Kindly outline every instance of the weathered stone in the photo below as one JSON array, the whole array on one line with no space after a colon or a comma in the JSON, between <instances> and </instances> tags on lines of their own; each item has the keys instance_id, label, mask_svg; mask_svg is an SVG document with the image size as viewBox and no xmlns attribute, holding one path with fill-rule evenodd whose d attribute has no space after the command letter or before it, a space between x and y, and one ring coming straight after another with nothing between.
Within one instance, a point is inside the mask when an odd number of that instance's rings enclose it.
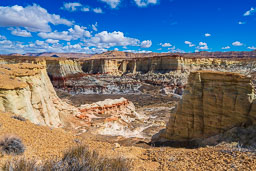
<instances>
[{"instance_id":1,"label":"weathered stone","mask_svg":"<svg viewBox=\"0 0 256 171\"><path fill-rule=\"evenodd\" d=\"M253 102L254 96L254 91L249 77L239 74L224 72L200 71L191 73L188 80L188 84L185 90L183 97L178 106L176 113L171 116L164 132L159 137L175 141L184 141L199 138L204 138L221 133L235 126L239 126L243 124L251 124L254 122L256 113L255 110L255 106Z\"/></svg>"}]
</instances>

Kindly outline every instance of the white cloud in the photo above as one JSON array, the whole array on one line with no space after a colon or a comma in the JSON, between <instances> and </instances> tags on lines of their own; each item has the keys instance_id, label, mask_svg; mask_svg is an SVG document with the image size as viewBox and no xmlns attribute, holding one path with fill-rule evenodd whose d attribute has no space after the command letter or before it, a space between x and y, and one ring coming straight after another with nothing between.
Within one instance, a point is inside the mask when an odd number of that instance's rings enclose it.
<instances>
[{"instance_id":1,"label":"white cloud","mask_svg":"<svg viewBox=\"0 0 256 171\"><path fill-rule=\"evenodd\" d=\"M184 51L180 49L176 48L176 46L175 46L168 48L169 51L167 52L176 53L184 53Z\"/></svg>"},{"instance_id":2,"label":"white cloud","mask_svg":"<svg viewBox=\"0 0 256 171\"><path fill-rule=\"evenodd\" d=\"M94 46L100 48L109 48L115 46L138 46L140 45L140 41L138 39L127 37L125 37L123 32L117 31L113 31L115 32L110 33L106 31L103 31L99 33L87 40L85 40L86 47L87 46L89 47Z\"/></svg>"},{"instance_id":3,"label":"white cloud","mask_svg":"<svg viewBox=\"0 0 256 171\"><path fill-rule=\"evenodd\" d=\"M161 44L163 43L159 44L163 47L170 47L173 46L169 43L165 43Z\"/></svg>"},{"instance_id":4,"label":"white cloud","mask_svg":"<svg viewBox=\"0 0 256 171\"><path fill-rule=\"evenodd\" d=\"M243 46L243 43L239 42L240 41L236 41L231 44L234 46Z\"/></svg>"},{"instance_id":5,"label":"white cloud","mask_svg":"<svg viewBox=\"0 0 256 171\"><path fill-rule=\"evenodd\" d=\"M193 43L189 41L185 41L184 43L188 45L190 46L188 47L192 47L196 45L194 44Z\"/></svg>"},{"instance_id":6,"label":"white cloud","mask_svg":"<svg viewBox=\"0 0 256 171\"><path fill-rule=\"evenodd\" d=\"M43 31L48 32L46 31L51 31L51 27L50 27L49 23L56 25L62 24L70 26L72 25L72 22L62 18L58 15L54 14L49 14L46 9L43 8L38 5L34 4L33 6L28 6L24 8L24 7L16 5L9 7L0 6L0 27L25 27L27 30L32 31Z\"/></svg>"},{"instance_id":7,"label":"white cloud","mask_svg":"<svg viewBox=\"0 0 256 171\"><path fill-rule=\"evenodd\" d=\"M249 16L254 14L255 12L256 14L256 9L252 7L251 8L251 9L245 12L244 15L245 16Z\"/></svg>"},{"instance_id":8,"label":"white cloud","mask_svg":"<svg viewBox=\"0 0 256 171\"><path fill-rule=\"evenodd\" d=\"M5 40L7 38L5 36L1 35L0 36L0 40Z\"/></svg>"},{"instance_id":9,"label":"white cloud","mask_svg":"<svg viewBox=\"0 0 256 171\"><path fill-rule=\"evenodd\" d=\"M15 53L21 53L19 54L30 53L51 52L63 52L61 53L69 52L73 52L92 53L101 53L107 51L107 49L101 48L91 48L84 46L80 43L76 44L72 44L68 42L66 44L53 44L49 45L47 41L46 42L38 40L37 40L33 43L27 43L19 42L15 41L13 42L9 40L5 40L1 41L0 39L0 50L2 54Z\"/></svg>"},{"instance_id":10,"label":"white cloud","mask_svg":"<svg viewBox=\"0 0 256 171\"><path fill-rule=\"evenodd\" d=\"M255 50L256 50L256 47L254 46L250 46L252 47L248 47L248 49Z\"/></svg>"},{"instance_id":11,"label":"white cloud","mask_svg":"<svg viewBox=\"0 0 256 171\"><path fill-rule=\"evenodd\" d=\"M239 21L238 24L241 25L246 24L246 22Z\"/></svg>"},{"instance_id":12,"label":"white cloud","mask_svg":"<svg viewBox=\"0 0 256 171\"><path fill-rule=\"evenodd\" d=\"M11 34L14 35L24 37L32 37L31 33L26 30L22 30L19 28L15 29L13 28L9 28L10 31L11 29Z\"/></svg>"},{"instance_id":13,"label":"white cloud","mask_svg":"<svg viewBox=\"0 0 256 171\"><path fill-rule=\"evenodd\" d=\"M38 33L38 36L44 39L48 39L63 40L68 41L72 40L72 36L68 34L70 33L67 31L65 31L59 32L55 30L54 32L46 33L44 32Z\"/></svg>"},{"instance_id":14,"label":"white cloud","mask_svg":"<svg viewBox=\"0 0 256 171\"><path fill-rule=\"evenodd\" d=\"M103 2L108 3L106 4L110 5L111 8L115 8L120 4L120 0L100 0Z\"/></svg>"},{"instance_id":15,"label":"white cloud","mask_svg":"<svg viewBox=\"0 0 256 171\"><path fill-rule=\"evenodd\" d=\"M44 45L45 42L43 41L36 40L35 44L38 45Z\"/></svg>"},{"instance_id":16,"label":"white cloud","mask_svg":"<svg viewBox=\"0 0 256 171\"><path fill-rule=\"evenodd\" d=\"M92 10L96 13L103 13L102 9L100 8L95 8Z\"/></svg>"},{"instance_id":17,"label":"white cloud","mask_svg":"<svg viewBox=\"0 0 256 171\"><path fill-rule=\"evenodd\" d=\"M49 43L54 44L59 42L59 40L49 39L47 39L46 42Z\"/></svg>"},{"instance_id":18,"label":"white cloud","mask_svg":"<svg viewBox=\"0 0 256 171\"><path fill-rule=\"evenodd\" d=\"M86 37L90 37L91 35L89 31L85 30L86 28L87 27L82 27L78 25L75 25L74 28L71 28L66 31L59 32L55 30L54 32L48 32L50 33L42 32L38 33L38 36L45 39L49 39L62 40L68 41L80 39Z\"/></svg>"},{"instance_id":19,"label":"white cloud","mask_svg":"<svg viewBox=\"0 0 256 171\"><path fill-rule=\"evenodd\" d=\"M162 50L162 48L158 48L157 50Z\"/></svg>"},{"instance_id":20,"label":"white cloud","mask_svg":"<svg viewBox=\"0 0 256 171\"><path fill-rule=\"evenodd\" d=\"M225 46L227 47L222 47L222 49L230 49L230 46Z\"/></svg>"},{"instance_id":21,"label":"white cloud","mask_svg":"<svg viewBox=\"0 0 256 171\"><path fill-rule=\"evenodd\" d=\"M199 46L195 47L198 49L203 50L208 50L209 49L207 43L203 42L201 42L200 41Z\"/></svg>"},{"instance_id":22,"label":"white cloud","mask_svg":"<svg viewBox=\"0 0 256 171\"><path fill-rule=\"evenodd\" d=\"M118 48L114 48L114 51L119 51L119 49Z\"/></svg>"},{"instance_id":23,"label":"white cloud","mask_svg":"<svg viewBox=\"0 0 256 171\"><path fill-rule=\"evenodd\" d=\"M138 53L151 53L153 51L140 50L124 50L124 52Z\"/></svg>"},{"instance_id":24,"label":"white cloud","mask_svg":"<svg viewBox=\"0 0 256 171\"><path fill-rule=\"evenodd\" d=\"M81 8L81 11L85 12L89 12L90 10L90 8L88 7L85 7Z\"/></svg>"},{"instance_id":25,"label":"white cloud","mask_svg":"<svg viewBox=\"0 0 256 171\"><path fill-rule=\"evenodd\" d=\"M150 40L145 40L141 42L141 47L144 48L148 48L152 46L152 41Z\"/></svg>"},{"instance_id":26,"label":"white cloud","mask_svg":"<svg viewBox=\"0 0 256 171\"><path fill-rule=\"evenodd\" d=\"M74 3L64 3L62 8L60 9L69 10L67 11L72 11L72 12L77 10L77 7L81 7L82 5L81 4L77 2L72 2Z\"/></svg>"},{"instance_id":27,"label":"white cloud","mask_svg":"<svg viewBox=\"0 0 256 171\"><path fill-rule=\"evenodd\" d=\"M98 31L97 27L98 25L97 21L95 24L92 24L92 28L94 31Z\"/></svg>"},{"instance_id":28,"label":"white cloud","mask_svg":"<svg viewBox=\"0 0 256 171\"><path fill-rule=\"evenodd\" d=\"M154 5L152 4L157 4L158 0L134 0L137 5L137 6L141 7L145 7L149 5L150 4Z\"/></svg>"},{"instance_id":29,"label":"white cloud","mask_svg":"<svg viewBox=\"0 0 256 171\"><path fill-rule=\"evenodd\" d=\"M205 37L210 37L211 35L212 34L206 33L205 32Z\"/></svg>"}]
</instances>

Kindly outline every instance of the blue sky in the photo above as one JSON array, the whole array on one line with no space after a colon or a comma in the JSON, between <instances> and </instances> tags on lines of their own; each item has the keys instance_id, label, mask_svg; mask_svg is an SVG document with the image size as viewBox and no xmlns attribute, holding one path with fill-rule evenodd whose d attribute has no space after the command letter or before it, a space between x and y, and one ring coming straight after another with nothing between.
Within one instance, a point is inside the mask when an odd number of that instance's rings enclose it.
<instances>
[{"instance_id":1,"label":"blue sky","mask_svg":"<svg viewBox=\"0 0 256 171\"><path fill-rule=\"evenodd\" d=\"M208 51L248 51L256 49L256 0L73 0L75 1L68 0L64 1L60 0L0 0L0 53L56 52L71 52L98 53L110 50L115 50L137 52L185 52Z\"/></svg>"}]
</instances>

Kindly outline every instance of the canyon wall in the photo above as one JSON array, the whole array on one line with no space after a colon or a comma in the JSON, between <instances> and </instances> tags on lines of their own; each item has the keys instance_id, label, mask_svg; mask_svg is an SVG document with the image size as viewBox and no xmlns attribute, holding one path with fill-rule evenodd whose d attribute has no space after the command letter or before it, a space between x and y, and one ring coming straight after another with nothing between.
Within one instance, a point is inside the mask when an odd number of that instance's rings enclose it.
<instances>
[{"instance_id":1,"label":"canyon wall","mask_svg":"<svg viewBox=\"0 0 256 171\"><path fill-rule=\"evenodd\" d=\"M202 58L186 57L186 58L179 56L157 56L155 57L137 58L123 59L119 58L115 59L108 58L108 59L104 58L100 59L89 59L82 61L83 71L87 73L96 74L105 74L118 75L128 73L133 73L131 74L140 73L150 73L148 72L157 73L167 73L173 71L178 71L178 72L186 70L191 71L202 69L216 69L220 68L229 69L229 67L243 65L248 63L248 61L239 59L219 58Z\"/></svg>"},{"instance_id":2,"label":"canyon wall","mask_svg":"<svg viewBox=\"0 0 256 171\"><path fill-rule=\"evenodd\" d=\"M61 115L66 115L70 114L74 115L80 112L75 108L61 101L56 94L56 93L47 74L46 69L44 65L23 63L17 64L0 64L0 110L6 112L11 112L24 117L28 119L32 122L36 124L46 125L54 127L58 127L62 126Z\"/></svg>"},{"instance_id":3,"label":"canyon wall","mask_svg":"<svg viewBox=\"0 0 256 171\"><path fill-rule=\"evenodd\" d=\"M118 61L115 59L93 59L89 60L85 60L82 65L82 68L84 72L92 74L108 74L115 75L119 74L118 70L119 64L118 66Z\"/></svg>"},{"instance_id":4,"label":"canyon wall","mask_svg":"<svg viewBox=\"0 0 256 171\"><path fill-rule=\"evenodd\" d=\"M191 72L188 81L188 83L184 92L183 97L178 106L176 113L171 116L164 132L160 133L160 140L162 139L176 141L185 141L200 138L204 138L221 133L236 126L255 124L256 114L254 96L254 90L250 78L240 74L225 72L199 71L197 72Z\"/></svg>"}]
</instances>

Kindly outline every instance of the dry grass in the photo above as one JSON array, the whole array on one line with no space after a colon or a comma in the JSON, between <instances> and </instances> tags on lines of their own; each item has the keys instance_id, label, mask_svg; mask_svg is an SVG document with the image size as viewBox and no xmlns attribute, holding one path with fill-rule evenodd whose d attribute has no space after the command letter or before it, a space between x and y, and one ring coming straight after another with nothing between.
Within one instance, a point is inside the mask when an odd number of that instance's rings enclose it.
<instances>
[{"instance_id":1,"label":"dry grass","mask_svg":"<svg viewBox=\"0 0 256 171\"><path fill-rule=\"evenodd\" d=\"M40 164L35 161L31 160L30 161L23 159L15 160L7 162L2 168L2 170L7 171L47 171L49 170L54 171L109 171L107 170L116 171L128 171L129 169L128 164L129 166L128 162L120 158L116 159L112 159L102 158L95 152L90 152L86 147L82 146L78 146L68 150L64 155L62 159L58 161L47 161L43 163Z\"/></svg>"}]
</instances>

